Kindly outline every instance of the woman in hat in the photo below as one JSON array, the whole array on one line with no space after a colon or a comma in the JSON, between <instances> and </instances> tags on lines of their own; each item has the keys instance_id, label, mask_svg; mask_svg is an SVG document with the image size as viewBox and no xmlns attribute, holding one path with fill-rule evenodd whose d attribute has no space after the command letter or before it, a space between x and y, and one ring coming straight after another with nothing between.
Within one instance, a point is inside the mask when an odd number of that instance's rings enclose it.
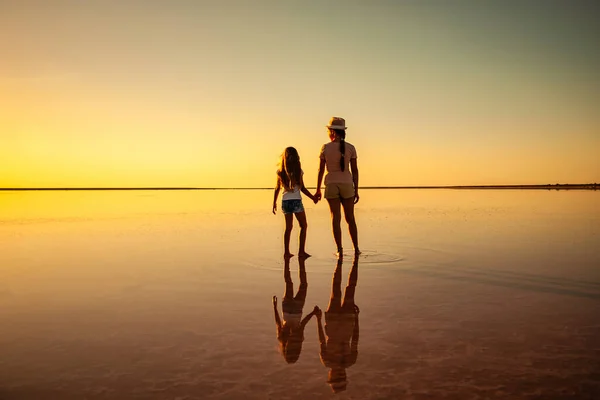
<instances>
[{"instance_id":1,"label":"woman in hat","mask_svg":"<svg viewBox=\"0 0 600 400\"><path fill-rule=\"evenodd\" d=\"M320 153L320 163L318 175L317 189L315 195L316 200L321 199L321 185L326 167L324 198L328 201L331 213L333 235L337 248L337 252L340 257L343 253L341 231L341 208L343 208L345 217L356 254L360 254L358 243L358 235L354 212L354 205L359 201L358 186L359 173L357 163L357 152L353 145L345 141L346 133L345 119L338 117L333 117L327 126L330 141L322 146Z\"/></svg>"}]
</instances>

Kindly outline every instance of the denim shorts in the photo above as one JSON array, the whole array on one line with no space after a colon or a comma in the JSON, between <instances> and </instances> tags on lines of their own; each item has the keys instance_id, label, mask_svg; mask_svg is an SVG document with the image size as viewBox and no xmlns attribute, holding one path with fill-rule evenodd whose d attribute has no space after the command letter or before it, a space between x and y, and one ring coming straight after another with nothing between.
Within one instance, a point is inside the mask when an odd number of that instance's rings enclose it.
<instances>
[{"instance_id":1,"label":"denim shorts","mask_svg":"<svg viewBox=\"0 0 600 400\"><path fill-rule=\"evenodd\" d=\"M304 208L301 199L293 199L291 200L283 200L282 203L282 210L283 214L297 213L304 212Z\"/></svg>"}]
</instances>

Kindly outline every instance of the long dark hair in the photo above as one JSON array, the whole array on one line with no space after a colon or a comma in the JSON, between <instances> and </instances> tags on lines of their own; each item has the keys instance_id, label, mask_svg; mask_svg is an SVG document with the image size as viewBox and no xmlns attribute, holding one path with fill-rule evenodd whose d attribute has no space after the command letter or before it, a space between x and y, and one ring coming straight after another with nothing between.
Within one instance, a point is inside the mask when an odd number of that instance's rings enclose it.
<instances>
[{"instance_id":1,"label":"long dark hair","mask_svg":"<svg viewBox=\"0 0 600 400\"><path fill-rule=\"evenodd\" d=\"M297 151L294 147L287 147L284 151L281 157L280 166L277 172L278 178L285 190L290 191L300 182L301 176L301 167L300 158Z\"/></svg>"},{"instance_id":2,"label":"long dark hair","mask_svg":"<svg viewBox=\"0 0 600 400\"><path fill-rule=\"evenodd\" d=\"M341 153L340 164L341 170L344 171L345 169L345 141L346 131L343 129L330 129L340 140L340 146L339 148Z\"/></svg>"}]
</instances>

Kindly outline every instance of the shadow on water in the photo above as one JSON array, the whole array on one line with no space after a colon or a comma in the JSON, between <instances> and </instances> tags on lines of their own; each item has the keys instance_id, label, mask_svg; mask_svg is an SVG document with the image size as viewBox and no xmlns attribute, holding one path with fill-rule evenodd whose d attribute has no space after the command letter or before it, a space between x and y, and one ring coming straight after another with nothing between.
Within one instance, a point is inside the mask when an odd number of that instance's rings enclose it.
<instances>
[{"instance_id":1,"label":"shadow on water","mask_svg":"<svg viewBox=\"0 0 600 400\"><path fill-rule=\"evenodd\" d=\"M356 363L358 352L359 328L359 309L354 300L358 277L358 257L355 257L349 275L348 282L342 298L341 286L342 280L342 257L338 260L333 274L331 295L329 304L325 314L325 329L323 329L320 312L317 319L320 348L320 358L323 365L329 369L327 382L335 393L346 390L348 384L346 370Z\"/></svg>"}]
</instances>

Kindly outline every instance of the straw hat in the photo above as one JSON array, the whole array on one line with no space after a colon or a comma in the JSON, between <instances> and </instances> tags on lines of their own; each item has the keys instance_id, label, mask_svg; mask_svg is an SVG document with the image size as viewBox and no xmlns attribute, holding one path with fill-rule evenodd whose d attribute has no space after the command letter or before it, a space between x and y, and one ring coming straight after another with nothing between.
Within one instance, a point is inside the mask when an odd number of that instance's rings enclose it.
<instances>
[{"instance_id":1,"label":"straw hat","mask_svg":"<svg viewBox=\"0 0 600 400\"><path fill-rule=\"evenodd\" d=\"M340 129L344 130L348 128L345 125L345 119L344 119L340 117L332 117L330 120L329 125L328 123L327 128L332 129Z\"/></svg>"},{"instance_id":2,"label":"straw hat","mask_svg":"<svg viewBox=\"0 0 600 400\"><path fill-rule=\"evenodd\" d=\"M333 367L328 374L328 378L327 382L331 386L332 390L336 393L346 390L347 386L346 374L346 370L342 367Z\"/></svg>"},{"instance_id":3,"label":"straw hat","mask_svg":"<svg viewBox=\"0 0 600 400\"><path fill-rule=\"evenodd\" d=\"M334 393L338 393L346 390L347 388L347 381L342 381L338 382L331 382L329 383Z\"/></svg>"}]
</instances>

